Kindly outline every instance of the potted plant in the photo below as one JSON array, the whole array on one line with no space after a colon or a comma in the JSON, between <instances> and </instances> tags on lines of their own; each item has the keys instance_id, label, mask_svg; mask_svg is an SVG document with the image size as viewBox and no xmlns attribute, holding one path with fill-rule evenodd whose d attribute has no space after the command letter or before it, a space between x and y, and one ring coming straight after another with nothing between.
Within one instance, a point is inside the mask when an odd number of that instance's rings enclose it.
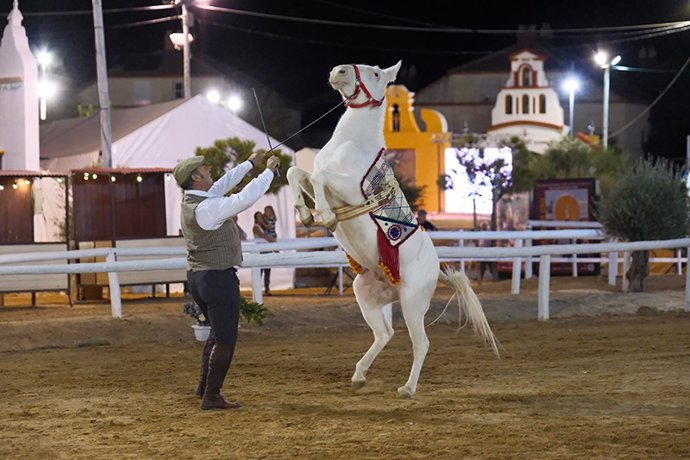
<instances>
[{"instance_id":1,"label":"potted plant","mask_svg":"<svg viewBox=\"0 0 690 460\"><path fill-rule=\"evenodd\" d=\"M184 304L184 313L196 319L196 324L191 325L198 341L206 341L210 333L210 324L198 305L193 302ZM247 299L241 296L240 313L240 317L248 323L254 322L259 326L263 325L264 319L268 316L269 312L263 304L247 300Z\"/></svg>"}]
</instances>

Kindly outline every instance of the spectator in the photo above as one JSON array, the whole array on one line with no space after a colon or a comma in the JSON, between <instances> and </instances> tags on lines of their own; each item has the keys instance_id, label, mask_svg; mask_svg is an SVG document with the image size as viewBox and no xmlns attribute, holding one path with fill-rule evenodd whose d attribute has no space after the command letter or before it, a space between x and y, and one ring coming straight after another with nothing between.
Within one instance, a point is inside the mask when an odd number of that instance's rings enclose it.
<instances>
[{"instance_id":1,"label":"spectator","mask_svg":"<svg viewBox=\"0 0 690 460\"><path fill-rule=\"evenodd\" d=\"M275 242L276 238L269 233L265 217L261 212L257 211L254 215L253 237L260 238L268 242ZM271 268L262 268L261 273L263 277L265 289L265 295L269 296L271 295L270 286L270 282Z\"/></svg>"},{"instance_id":2,"label":"spectator","mask_svg":"<svg viewBox=\"0 0 690 460\"><path fill-rule=\"evenodd\" d=\"M427 220L427 212L423 209L419 209L417 213L417 218L418 224L424 228L424 230L430 230L432 231L437 230L437 227L433 224Z\"/></svg>"},{"instance_id":3,"label":"spectator","mask_svg":"<svg viewBox=\"0 0 690 460\"><path fill-rule=\"evenodd\" d=\"M495 272L495 263L493 262L482 260L479 264L478 283L481 287L484 273L487 269L493 275ZM481 239L477 242L479 247L491 247L493 242L489 239ZM481 222L479 230L482 231L489 231L490 229L488 222L485 221Z\"/></svg>"}]
</instances>

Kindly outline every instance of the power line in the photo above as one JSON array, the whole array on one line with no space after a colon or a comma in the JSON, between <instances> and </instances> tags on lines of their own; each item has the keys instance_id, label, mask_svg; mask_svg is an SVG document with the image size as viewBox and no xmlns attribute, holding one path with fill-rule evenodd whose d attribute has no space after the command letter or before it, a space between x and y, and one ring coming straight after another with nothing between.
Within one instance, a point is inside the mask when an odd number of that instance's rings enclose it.
<instances>
[{"instance_id":1,"label":"power line","mask_svg":"<svg viewBox=\"0 0 690 460\"><path fill-rule=\"evenodd\" d=\"M433 26L435 27L402 26L379 24L360 23L345 21L339 21L273 14L207 5L194 5L195 8L210 11L226 13L292 22L298 22L332 26L376 29L381 30L394 30L408 32L455 33L501 35L514 34L520 30L514 29L482 29ZM549 29L550 33L558 34L563 33L601 33L631 30L656 29L660 27L675 28L690 27L690 21L678 21L669 23L647 24L642 24L626 26L615 26L596 28L575 28Z\"/></svg>"},{"instance_id":2,"label":"power line","mask_svg":"<svg viewBox=\"0 0 690 460\"><path fill-rule=\"evenodd\" d=\"M35 12L22 12L22 16L26 17L35 16L59 16L82 15L92 15L94 10L90 9L88 10L55 11ZM120 13L140 11L153 11L174 8L174 5L155 5L151 6L133 7L126 8L104 9L102 13Z\"/></svg>"},{"instance_id":3,"label":"power line","mask_svg":"<svg viewBox=\"0 0 690 460\"><path fill-rule=\"evenodd\" d=\"M657 103L670 89L678 79L684 71L686 67L690 64L690 57L688 57L683 65L676 74L666 87L657 97L654 101L639 114L629 122L622 127L616 131L610 134L610 137L614 137L627 129L644 116L650 110L654 107Z\"/></svg>"},{"instance_id":4,"label":"power line","mask_svg":"<svg viewBox=\"0 0 690 460\"><path fill-rule=\"evenodd\" d=\"M421 50L402 49L399 46L394 48L372 46L358 45L348 42L328 42L326 41L302 38L258 30L243 28L210 20L197 17L196 21L200 23L245 33L283 40L287 40L321 46L346 48L351 49L381 51L416 53L446 55L486 55L495 51L474 51L456 50L450 51L425 49Z\"/></svg>"}]
</instances>

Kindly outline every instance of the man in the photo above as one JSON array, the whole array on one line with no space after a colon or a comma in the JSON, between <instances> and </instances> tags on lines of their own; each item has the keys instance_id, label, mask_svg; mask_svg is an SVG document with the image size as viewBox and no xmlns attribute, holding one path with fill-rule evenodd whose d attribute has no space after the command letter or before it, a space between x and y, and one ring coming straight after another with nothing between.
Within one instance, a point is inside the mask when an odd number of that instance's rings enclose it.
<instances>
[{"instance_id":1,"label":"man","mask_svg":"<svg viewBox=\"0 0 690 460\"><path fill-rule=\"evenodd\" d=\"M220 392L231 363L235 348L240 314L240 292L236 269L242 262L240 235L232 217L253 205L269 188L280 160L275 157L268 158L267 169L251 181L238 193L225 196L255 166L264 161L265 153L255 153L246 161L230 170L215 183L211 177L210 166L204 164L204 156L197 156L183 160L174 167L173 174L177 183L184 191L181 208L181 225L187 248L187 280L190 293L210 323L211 332L203 350L199 383L196 394L202 398L201 409L238 409L240 404L226 401Z\"/></svg>"},{"instance_id":2,"label":"man","mask_svg":"<svg viewBox=\"0 0 690 460\"><path fill-rule=\"evenodd\" d=\"M437 227L426 219L427 215L427 212L423 209L419 209L417 213L417 218L418 224L424 228L424 230L437 230Z\"/></svg>"}]
</instances>

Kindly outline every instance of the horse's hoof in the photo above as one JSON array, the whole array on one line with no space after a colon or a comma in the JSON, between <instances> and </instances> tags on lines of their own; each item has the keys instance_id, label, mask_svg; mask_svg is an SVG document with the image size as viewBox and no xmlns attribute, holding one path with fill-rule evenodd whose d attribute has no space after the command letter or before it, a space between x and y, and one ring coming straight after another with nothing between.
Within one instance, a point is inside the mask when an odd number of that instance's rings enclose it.
<instances>
[{"instance_id":1,"label":"horse's hoof","mask_svg":"<svg viewBox=\"0 0 690 460\"><path fill-rule=\"evenodd\" d=\"M403 386L403 387L398 388L397 393L399 399L411 399L413 395L413 394L407 387Z\"/></svg>"},{"instance_id":2,"label":"horse's hoof","mask_svg":"<svg viewBox=\"0 0 690 460\"><path fill-rule=\"evenodd\" d=\"M335 232L337 227L337 219L334 218L330 220L325 222L324 221L324 226L326 226L331 232Z\"/></svg>"},{"instance_id":3,"label":"horse's hoof","mask_svg":"<svg viewBox=\"0 0 690 460\"><path fill-rule=\"evenodd\" d=\"M353 393L362 388L367 384L366 380L360 380L356 381L352 381L351 388L351 389Z\"/></svg>"},{"instance_id":4,"label":"horse's hoof","mask_svg":"<svg viewBox=\"0 0 690 460\"><path fill-rule=\"evenodd\" d=\"M314 221L314 220L313 216L309 213L304 215L300 214L300 220L303 224L304 226L309 227L313 225Z\"/></svg>"}]
</instances>

